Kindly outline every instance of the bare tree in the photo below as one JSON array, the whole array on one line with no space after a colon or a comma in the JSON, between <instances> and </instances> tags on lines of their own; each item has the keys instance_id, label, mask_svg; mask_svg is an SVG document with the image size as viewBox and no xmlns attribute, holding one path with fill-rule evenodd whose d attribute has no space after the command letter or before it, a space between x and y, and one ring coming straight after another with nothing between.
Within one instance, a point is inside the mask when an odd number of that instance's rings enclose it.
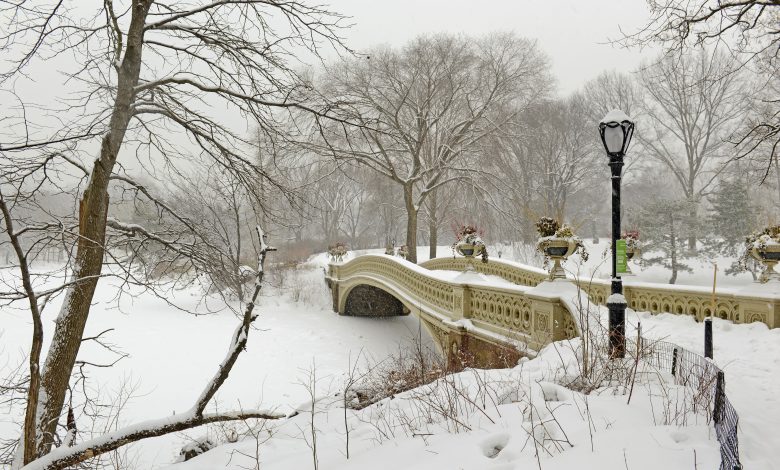
<instances>
[{"instance_id":1,"label":"bare tree","mask_svg":"<svg viewBox=\"0 0 780 470\"><path fill-rule=\"evenodd\" d=\"M601 155L597 151L597 142L593 137L593 128L583 96L576 94L566 99L550 100L534 106L520 116L511 133L505 133L496 140L495 172L503 176L494 178L504 194L511 195L512 207L521 209L521 215L527 222L523 225L526 240L530 241L534 235L533 223L542 215L551 216L559 220L577 215L570 211L570 200L583 197L596 186L598 172L602 167L597 164Z\"/></svg>"},{"instance_id":2,"label":"bare tree","mask_svg":"<svg viewBox=\"0 0 780 470\"><path fill-rule=\"evenodd\" d=\"M549 88L546 61L533 42L508 35L496 35L480 39L448 36L420 37L399 50L383 48L372 50L366 57L349 61L329 70L323 84L323 94L340 103L339 110L343 119L361 123L363 127L319 126L319 151L328 153L337 159L354 160L374 170L402 188L407 218L406 245L410 247L410 260L416 262L418 212L429 196L439 187L464 178L471 171L479 169L474 150L483 139L501 127L508 117L496 115L508 103L515 103L520 110Z\"/></svg>"},{"instance_id":3,"label":"bare tree","mask_svg":"<svg viewBox=\"0 0 780 470\"><path fill-rule=\"evenodd\" d=\"M587 105L592 123L598 123L610 110L619 109L633 117L639 110L639 106L641 99L641 91L632 76L612 70L603 72L594 79L587 81L583 88L582 93Z\"/></svg>"},{"instance_id":4,"label":"bare tree","mask_svg":"<svg viewBox=\"0 0 780 470\"><path fill-rule=\"evenodd\" d=\"M776 87L778 60L780 56L780 0L741 0L729 1L707 0L647 0L651 18L643 28L622 38L618 42L628 46L642 46L652 42L659 43L672 53L678 53L691 46L709 46L722 43L741 66L763 70L774 70L763 83L768 95L761 98L765 109L751 116L733 142L742 146L738 157L750 156L761 161L765 168L764 179L769 175L772 164L778 165L777 157L780 152L780 96ZM755 89L761 91L761 84L756 84Z\"/></svg>"},{"instance_id":5,"label":"bare tree","mask_svg":"<svg viewBox=\"0 0 780 470\"><path fill-rule=\"evenodd\" d=\"M734 64L730 57L720 52L700 50L695 53L687 53L664 57L640 71L641 83L646 95L641 109L644 119L642 132L636 135L647 153L667 168L672 174L686 200L690 201L690 227L687 234L689 250L696 251L696 229L697 205L726 167L729 160L728 138L736 128L738 119L744 116L748 109L748 101L743 89L740 76L733 68Z\"/></svg>"},{"instance_id":6,"label":"bare tree","mask_svg":"<svg viewBox=\"0 0 780 470\"><path fill-rule=\"evenodd\" d=\"M768 50L778 53L774 46L779 41L780 25L778 20L780 0L739 0L726 2L714 0L685 1L681 0L647 0L650 11L650 20L641 30L622 39L623 43L629 45L640 45L652 41L659 41L672 50L680 50L689 45L707 45L713 40L724 40L735 41L739 52L756 55Z\"/></svg>"},{"instance_id":7,"label":"bare tree","mask_svg":"<svg viewBox=\"0 0 780 470\"><path fill-rule=\"evenodd\" d=\"M22 165L42 174L37 181L47 182L48 170L69 165L88 176L78 204L78 223L71 232L77 240L71 276L45 363L41 370L38 406L30 416L35 416L34 433L25 432L22 439L24 464L43 459L50 451L63 410L63 402L104 261L109 207L109 184L122 180L156 203L155 197L123 173L122 161L133 157L146 160L168 169L166 177L176 177L176 164L195 152L211 160L250 186L262 173L240 148L251 143L213 112L215 105L257 121L266 134L277 128L273 110L302 109L317 113L294 99L305 90L289 62L291 50L307 49L316 55L324 44L339 44L338 27L343 18L321 8L294 1L257 0L198 2L139 0L123 3L107 0L97 10L60 1L44 6L29 0L0 3L0 16L5 24L0 43L5 58L0 76L5 91L30 81L28 70L50 60L71 65L60 79L69 81L59 109L49 105L47 115L61 118L61 126L31 124L24 98L15 116L16 138L2 147L3 174L9 174ZM58 468L140 436L122 435L103 446L86 448L77 460L61 460L47 468ZM190 425L209 421L202 413L206 403L200 401ZM182 428L182 423L160 426L153 434ZM91 169L79 162L81 154L94 164ZM157 206L172 217L178 216L162 203ZM129 225L116 220L118 230L127 230ZM35 302L45 298L46 293L34 292ZM152 230L135 230L153 239ZM193 145L180 144L185 135Z\"/></svg>"},{"instance_id":8,"label":"bare tree","mask_svg":"<svg viewBox=\"0 0 780 470\"><path fill-rule=\"evenodd\" d=\"M142 237L134 237L127 240L128 252L142 254L150 251L156 258L154 263L150 263L156 275L164 274L166 269L188 272L188 262L194 267L195 271L207 277L215 291L233 293L242 303L250 292L245 292L244 286L255 276L251 265L257 257L258 244L254 243L253 232L260 219L257 209L260 205L252 192L247 190L231 173L222 171L218 168L211 167L197 173L191 178L182 178L172 184L174 189L168 198L172 207L176 207L178 212L192 222L192 231L182 224L166 223L166 228L169 232L189 235L190 241L189 251L172 259L166 260L163 267L159 256L167 251L162 247L151 250L155 246ZM149 245L145 251L132 244L145 243ZM109 218L109 227L113 229L116 224Z\"/></svg>"}]
</instances>

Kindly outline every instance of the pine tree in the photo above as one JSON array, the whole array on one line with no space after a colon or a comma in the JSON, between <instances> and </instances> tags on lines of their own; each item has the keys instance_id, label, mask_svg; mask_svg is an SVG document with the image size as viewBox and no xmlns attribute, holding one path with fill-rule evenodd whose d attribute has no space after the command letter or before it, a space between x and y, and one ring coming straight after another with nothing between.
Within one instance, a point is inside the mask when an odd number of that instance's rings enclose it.
<instances>
[{"instance_id":1,"label":"pine tree","mask_svg":"<svg viewBox=\"0 0 780 470\"><path fill-rule=\"evenodd\" d=\"M714 254L729 256L736 256L743 245L746 236L753 231L757 212L755 206L751 203L747 183L741 178L736 178L732 180L722 180L709 200L711 206L707 219L708 231L711 236L706 243L707 249Z\"/></svg>"},{"instance_id":2,"label":"pine tree","mask_svg":"<svg viewBox=\"0 0 780 470\"><path fill-rule=\"evenodd\" d=\"M710 233L705 245L707 252L713 255L730 256L739 256L744 247L745 237L754 231L758 210L756 206L751 203L748 185L744 178L738 177L732 180L722 180L709 200L712 206L707 219ZM735 275L746 270L750 272L755 281L762 265L750 257L744 265L737 258L724 272L728 275Z\"/></svg>"},{"instance_id":3,"label":"pine tree","mask_svg":"<svg viewBox=\"0 0 780 470\"><path fill-rule=\"evenodd\" d=\"M681 256L690 224L689 216L692 203L684 200L666 200L658 199L646 203L636 211L632 218L635 226L639 228L643 242L643 250L656 256L642 258L642 263L648 265L658 264L672 271L669 284L674 284L680 271L692 272L691 267L681 261Z\"/></svg>"}]
</instances>

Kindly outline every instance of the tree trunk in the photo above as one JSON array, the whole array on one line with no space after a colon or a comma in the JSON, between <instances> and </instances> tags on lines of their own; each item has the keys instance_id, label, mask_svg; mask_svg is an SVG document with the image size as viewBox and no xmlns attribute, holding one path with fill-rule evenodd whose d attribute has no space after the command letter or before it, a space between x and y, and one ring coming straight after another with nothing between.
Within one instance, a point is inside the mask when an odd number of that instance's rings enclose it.
<instances>
[{"instance_id":1,"label":"tree trunk","mask_svg":"<svg viewBox=\"0 0 780 470\"><path fill-rule=\"evenodd\" d=\"M677 249L676 245L677 241L676 236L674 229L674 217L670 212L669 216L670 226L670 251L671 263L672 275L669 281L669 284L675 284L676 282L678 272L677 265Z\"/></svg>"},{"instance_id":2,"label":"tree trunk","mask_svg":"<svg viewBox=\"0 0 780 470\"><path fill-rule=\"evenodd\" d=\"M695 254L697 250L697 245L696 247L697 239L696 235L697 227L697 211L695 205L690 209L689 215L688 226L688 238L687 240L688 250L691 254Z\"/></svg>"},{"instance_id":3,"label":"tree trunk","mask_svg":"<svg viewBox=\"0 0 780 470\"><path fill-rule=\"evenodd\" d=\"M778 204L774 207L776 207L776 217L780 217L780 159L776 154L775 159L775 169L777 184L778 200ZM771 161L770 164L771 166Z\"/></svg>"},{"instance_id":4,"label":"tree trunk","mask_svg":"<svg viewBox=\"0 0 780 470\"><path fill-rule=\"evenodd\" d=\"M113 109L108 130L101 140L100 157L96 161L87 187L80 203L79 238L72 278L80 281L68 289L58 317L43 371L41 383L40 415L38 423L38 456L48 454L53 442L73 367L76 359L98 279L102 271L108 202L107 186L131 116L130 108L133 103L140 71L144 32L143 28L151 0L138 0L133 3L131 22L127 34L127 45L118 74L118 85Z\"/></svg>"},{"instance_id":5,"label":"tree trunk","mask_svg":"<svg viewBox=\"0 0 780 470\"><path fill-rule=\"evenodd\" d=\"M32 284L27 258L14 228L12 218L8 208L0 193L0 211L4 221L7 235L16 254L19 264L23 286L29 302L33 326L33 332L29 358L29 379L25 417L23 424L23 437L19 444L19 448L15 457L14 464L20 463L26 464L34 460L37 451L36 432L40 385L40 359L43 343L43 330L40 312ZM21 454L21 462L17 461Z\"/></svg>"},{"instance_id":6,"label":"tree trunk","mask_svg":"<svg viewBox=\"0 0 780 470\"><path fill-rule=\"evenodd\" d=\"M430 233L429 259L434 259L437 255L438 231L437 206L437 190L433 189L429 197L428 206L429 233Z\"/></svg>"},{"instance_id":7,"label":"tree trunk","mask_svg":"<svg viewBox=\"0 0 780 470\"><path fill-rule=\"evenodd\" d=\"M407 260L417 264L417 224L418 208L414 205L413 185L404 186L404 198L407 216L406 244L408 253Z\"/></svg>"}]
</instances>

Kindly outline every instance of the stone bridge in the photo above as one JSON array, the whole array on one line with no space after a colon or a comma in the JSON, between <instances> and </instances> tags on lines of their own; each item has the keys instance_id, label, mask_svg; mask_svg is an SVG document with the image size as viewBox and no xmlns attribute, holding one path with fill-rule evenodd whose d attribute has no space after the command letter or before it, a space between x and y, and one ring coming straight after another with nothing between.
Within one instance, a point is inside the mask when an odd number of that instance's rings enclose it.
<instances>
[{"instance_id":1,"label":"stone bridge","mask_svg":"<svg viewBox=\"0 0 780 470\"><path fill-rule=\"evenodd\" d=\"M446 355L452 367L459 367L464 364L485 367L513 365L521 355L532 356L549 342L577 336L577 326L571 311L578 310L570 303L578 288L586 292L593 303L604 304L609 294L609 281L599 279L574 279L549 283L546 271L517 263L491 259L487 264L476 261L471 263L478 273L501 277L505 282L486 282L473 274L458 276L451 271L464 272L469 262L464 258L443 257L423 262L419 265L386 255L363 255L344 263L329 264L326 279L332 291L334 311L342 315L369 316L416 315ZM712 313L713 297L711 289L694 286L674 286L624 281L624 291L629 307L639 311L662 312L689 315L701 320ZM771 328L780 326L780 291L777 286L748 286L744 289L718 289L715 294L715 316L738 323L762 322Z\"/></svg>"},{"instance_id":2,"label":"stone bridge","mask_svg":"<svg viewBox=\"0 0 780 470\"><path fill-rule=\"evenodd\" d=\"M363 316L416 315L447 357L450 366L456 368L465 364L481 367L513 366L521 356L533 356L542 347L552 341L575 337L577 333L575 323L560 295L565 291L572 295L572 289L560 289L561 285L574 288L573 284L566 282L547 283L534 287L513 284L480 281L478 276L458 276L416 265L400 258L383 255L364 255L347 262L330 264L326 279L332 291L334 310L343 315ZM548 288L555 283L555 289Z\"/></svg>"}]
</instances>

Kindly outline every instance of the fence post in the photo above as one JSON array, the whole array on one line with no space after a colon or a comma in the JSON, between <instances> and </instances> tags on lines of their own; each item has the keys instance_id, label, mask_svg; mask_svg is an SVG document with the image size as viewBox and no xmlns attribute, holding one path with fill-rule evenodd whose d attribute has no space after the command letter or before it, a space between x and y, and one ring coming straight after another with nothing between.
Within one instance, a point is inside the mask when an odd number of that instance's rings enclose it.
<instances>
[{"instance_id":1,"label":"fence post","mask_svg":"<svg viewBox=\"0 0 780 470\"><path fill-rule=\"evenodd\" d=\"M722 418L721 416L724 403L725 387L725 377L723 371L718 371L717 375L713 411L713 420L715 424L719 424Z\"/></svg>"},{"instance_id":2,"label":"fence post","mask_svg":"<svg viewBox=\"0 0 780 470\"><path fill-rule=\"evenodd\" d=\"M705 357L712 359L713 357L713 344L712 321L711 317L704 320L704 329L705 333L704 338L704 349Z\"/></svg>"},{"instance_id":3,"label":"fence post","mask_svg":"<svg viewBox=\"0 0 780 470\"><path fill-rule=\"evenodd\" d=\"M671 367L671 371L672 377L676 375L677 364L678 356L678 348L675 347L673 350L672 363Z\"/></svg>"}]
</instances>

